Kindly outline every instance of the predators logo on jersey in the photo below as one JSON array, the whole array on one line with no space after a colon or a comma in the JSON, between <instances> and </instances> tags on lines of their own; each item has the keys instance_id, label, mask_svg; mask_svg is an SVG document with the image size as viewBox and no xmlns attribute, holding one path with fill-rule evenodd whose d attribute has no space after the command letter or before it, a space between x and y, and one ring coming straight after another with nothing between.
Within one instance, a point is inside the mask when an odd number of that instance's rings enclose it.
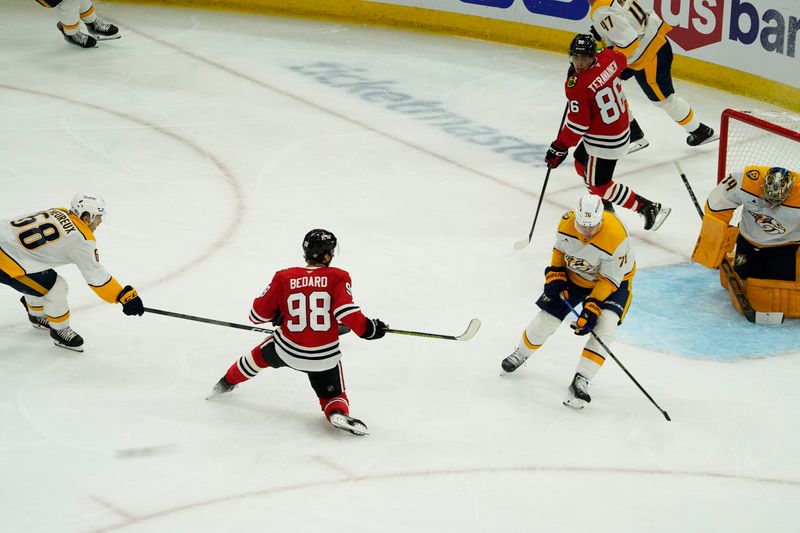
<instances>
[{"instance_id":1,"label":"predators logo on jersey","mask_svg":"<svg viewBox=\"0 0 800 533\"><path fill-rule=\"evenodd\" d=\"M583 273L590 274L598 272L599 267L591 264L586 260L582 258L568 255L565 254L565 260L567 264L568 268L574 271Z\"/></svg>"},{"instance_id":2,"label":"predators logo on jersey","mask_svg":"<svg viewBox=\"0 0 800 533\"><path fill-rule=\"evenodd\" d=\"M787 229L775 219L768 215L754 212L749 210L747 211L753 218L755 223L766 233L773 235L782 235L786 233Z\"/></svg>"},{"instance_id":3,"label":"predators logo on jersey","mask_svg":"<svg viewBox=\"0 0 800 533\"><path fill-rule=\"evenodd\" d=\"M746 177L752 180L757 180L759 179L761 175L759 171L757 170L750 170L745 173Z\"/></svg>"}]
</instances>

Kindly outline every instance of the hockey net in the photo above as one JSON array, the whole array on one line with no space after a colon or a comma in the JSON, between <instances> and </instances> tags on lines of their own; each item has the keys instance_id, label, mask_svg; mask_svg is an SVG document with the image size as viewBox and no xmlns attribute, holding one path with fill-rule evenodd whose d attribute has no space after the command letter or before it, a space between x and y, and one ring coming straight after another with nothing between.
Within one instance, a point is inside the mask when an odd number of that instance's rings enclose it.
<instances>
[{"instance_id":1,"label":"hockey net","mask_svg":"<svg viewBox=\"0 0 800 533\"><path fill-rule=\"evenodd\" d=\"M750 165L777 166L800 173L800 116L785 112L779 112L754 110L748 111L727 109L722 114L721 123L717 182L721 181L727 175L733 171Z\"/></svg>"}]
</instances>

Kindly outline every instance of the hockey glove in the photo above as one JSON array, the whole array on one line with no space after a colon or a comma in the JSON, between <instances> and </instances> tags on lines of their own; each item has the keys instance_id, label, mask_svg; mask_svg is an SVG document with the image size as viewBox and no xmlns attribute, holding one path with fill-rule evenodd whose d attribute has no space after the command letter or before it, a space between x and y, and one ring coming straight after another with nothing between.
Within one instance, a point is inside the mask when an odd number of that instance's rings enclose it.
<instances>
[{"instance_id":1,"label":"hockey glove","mask_svg":"<svg viewBox=\"0 0 800 533\"><path fill-rule=\"evenodd\" d=\"M379 319L372 319L366 318L366 327L364 332L360 337L364 339L371 340L379 339L385 336L386 332L387 325Z\"/></svg>"},{"instance_id":2,"label":"hockey glove","mask_svg":"<svg viewBox=\"0 0 800 533\"><path fill-rule=\"evenodd\" d=\"M548 167L552 169L557 168L564 160L567 156L568 152L568 147L565 146L558 141L553 141L550 146L545 157L545 161Z\"/></svg>"},{"instance_id":3,"label":"hockey glove","mask_svg":"<svg viewBox=\"0 0 800 533\"><path fill-rule=\"evenodd\" d=\"M283 323L283 316L280 310L278 310L275 315L271 322L272 325L277 328L278 327Z\"/></svg>"},{"instance_id":4,"label":"hockey glove","mask_svg":"<svg viewBox=\"0 0 800 533\"><path fill-rule=\"evenodd\" d=\"M566 271L564 267L547 267L545 270L545 279L544 294L550 298L557 301L559 300L559 294L564 293L565 298L568 298L568 288Z\"/></svg>"},{"instance_id":5,"label":"hockey glove","mask_svg":"<svg viewBox=\"0 0 800 533\"><path fill-rule=\"evenodd\" d=\"M117 296L117 302L122 304L124 315L143 315L144 311L143 303L136 291L132 286L128 285L127 284Z\"/></svg>"},{"instance_id":6,"label":"hockey glove","mask_svg":"<svg viewBox=\"0 0 800 533\"><path fill-rule=\"evenodd\" d=\"M586 335L594 328L601 312L600 301L593 298L589 298L583 302L583 310L576 322L572 323L571 327L576 335Z\"/></svg>"}]
</instances>

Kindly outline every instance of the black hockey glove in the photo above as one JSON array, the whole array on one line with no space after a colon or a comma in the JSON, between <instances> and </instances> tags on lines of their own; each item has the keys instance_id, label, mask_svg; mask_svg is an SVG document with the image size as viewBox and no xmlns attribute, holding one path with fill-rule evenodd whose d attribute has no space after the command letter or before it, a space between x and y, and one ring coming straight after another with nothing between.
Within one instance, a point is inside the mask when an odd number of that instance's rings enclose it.
<instances>
[{"instance_id":1,"label":"black hockey glove","mask_svg":"<svg viewBox=\"0 0 800 533\"><path fill-rule=\"evenodd\" d=\"M545 161L548 167L552 169L556 168L566 159L568 152L568 148L559 142L557 141L553 141L550 146L545 157Z\"/></svg>"},{"instance_id":2,"label":"black hockey glove","mask_svg":"<svg viewBox=\"0 0 800 533\"><path fill-rule=\"evenodd\" d=\"M570 325L576 335L586 335L594 328L601 312L600 301L594 298L587 298L583 304L583 311L577 320Z\"/></svg>"},{"instance_id":3,"label":"black hockey glove","mask_svg":"<svg viewBox=\"0 0 800 533\"><path fill-rule=\"evenodd\" d=\"M117 296L117 302L122 304L124 315L143 315L144 311L143 303L135 289L131 286L127 284Z\"/></svg>"},{"instance_id":4,"label":"black hockey glove","mask_svg":"<svg viewBox=\"0 0 800 533\"><path fill-rule=\"evenodd\" d=\"M347 326L343 324L339 323L338 326L338 333L340 336L351 332L353 330Z\"/></svg>"},{"instance_id":5,"label":"black hockey glove","mask_svg":"<svg viewBox=\"0 0 800 533\"><path fill-rule=\"evenodd\" d=\"M560 293L564 293L565 298L568 298L568 287L566 269L563 267L547 267L545 270L545 279L544 294L551 299L558 301Z\"/></svg>"},{"instance_id":6,"label":"black hockey glove","mask_svg":"<svg viewBox=\"0 0 800 533\"><path fill-rule=\"evenodd\" d=\"M272 325L277 328L278 327L283 323L283 316L280 310L278 310L275 315L271 322Z\"/></svg>"},{"instance_id":7,"label":"black hockey glove","mask_svg":"<svg viewBox=\"0 0 800 533\"><path fill-rule=\"evenodd\" d=\"M361 338L369 340L373 340L383 338L386 332L387 325L379 319L371 319L367 318L365 332L361 336Z\"/></svg>"}]
</instances>

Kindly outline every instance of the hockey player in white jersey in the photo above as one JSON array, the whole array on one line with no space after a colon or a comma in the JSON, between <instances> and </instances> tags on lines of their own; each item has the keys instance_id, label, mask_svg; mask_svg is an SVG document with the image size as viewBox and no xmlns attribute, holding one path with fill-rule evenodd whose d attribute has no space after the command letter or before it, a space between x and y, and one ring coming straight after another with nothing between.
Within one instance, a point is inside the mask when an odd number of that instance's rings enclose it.
<instances>
[{"instance_id":1,"label":"hockey player in white jersey","mask_svg":"<svg viewBox=\"0 0 800 533\"><path fill-rule=\"evenodd\" d=\"M116 25L103 21L97 17L92 0L36 0L42 5L48 8L56 8L60 19L56 26L67 42L82 48L94 48L99 40L115 39L120 37L119 29ZM83 32L80 25L81 20L91 35Z\"/></svg>"},{"instance_id":2,"label":"hockey player in white jersey","mask_svg":"<svg viewBox=\"0 0 800 533\"><path fill-rule=\"evenodd\" d=\"M663 110L678 124L688 132L686 142L691 146L697 146L716 139L714 130L701 122L696 118L693 110L686 100L676 94L673 85L671 70L673 55L671 44L665 35L673 28L667 24L651 9L642 4L642 0L588 0L590 7L590 17L592 21L592 34L608 46L612 46L626 55L628 59L628 68L623 72L622 79L634 77L648 99Z\"/></svg>"},{"instance_id":3,"label":"hockey player in white jersey","mask_svg":"<svg viewBox=\"0 0 800 533\"><path fill-rule=\"evenodd\" d=\"M80 193L72 199L70 209L54 208L6 220L0 220L0 282L24 294L21 300L27 311L29 320L34 327L49 330L55 345L77 351L83 351L84 339L70 328L70 311L67 299L68 289L66 281L52 267L75 263L89 285L99 297L110 303L121 303L125 315L143 315L143 304L135 289L129 285L124 287L101 266L94 233L106 213L105 200L95 195Z\"/></svg>"},{"instance_id":4,"label":"hockey player in white jersey","mask_svg":"<svg viewBox=\"0 0 800 533\"><path fill-rule=\"evenodd\" d=\"M576 210L565 213L560 220L550 266L545 269L545 284L543 293L536 302L540 310L525 328L518 346L501 364L504 371L513 372L544 344L571 312L561 299L562 294L574 308L582 303L583 309L578 319L570 325L577 335L587 335L591 330L608 346L615 335L618 325L622 323L632 299L631 284L636 271L634 254L630 247L626 228L613 212L604 211L602 200L598 195L588 194L580 198ZM591 335L585 344L567 395L563 404L579 410L591 401L587 387L605 361L603 349L595 337Z\"/></svg>"},{"instance_id":5,"label":"hockey player in white jersey","mask_svg":"<svg viewBox=\"0 0 800 533\"><path fill-rule=\"evenodd\" d=\"M800 174L780 167L748 166L726 176L710 193L706 204L702 227L692 258L697 262L711 268L718 268L723 261L731 261L727 254L736 246L732 262L733 270L742 280L746 297L756 311L769 312L783 312L786 317L800 318L800 191ZM729 226L735 210L741 206L742 210L738 226ZM728 287L728 277L721 275L723 286Z\"/></svg>"}]
</instances>

